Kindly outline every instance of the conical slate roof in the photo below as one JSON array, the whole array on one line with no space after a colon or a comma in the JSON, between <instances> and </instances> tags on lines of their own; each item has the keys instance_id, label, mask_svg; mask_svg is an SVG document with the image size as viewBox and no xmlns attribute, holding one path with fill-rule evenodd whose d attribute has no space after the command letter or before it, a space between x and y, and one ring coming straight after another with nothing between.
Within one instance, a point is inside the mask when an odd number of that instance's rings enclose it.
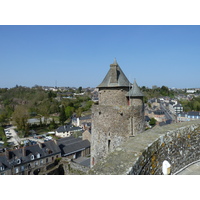
<instances>
[{"instance_id":1,"label":"conical slate roof","mask_svg":"<svg viewBox=\"0 0 200 200\"><path fill-rule=\"evenodd\" d=\"M137 97L135 96L140 97L144 96L144 95L140 90L136 82L136 81L135 79L133 85L131 89L127 94L126 96L133 97Z\"/></svg>"},{"instance_id":2,"label":"conical slate roof","mask_svg":"<svg viewBox=\"0 0 200 200\"><path fill-rule=\"evenodd\" d=\"M110 65L110 69L102 82L98 87L98 88L113 87L129 87L130 83L129 81L121 69L116 60L117 59L115 59L113 64Z\"/></svg>"}]
</instances>

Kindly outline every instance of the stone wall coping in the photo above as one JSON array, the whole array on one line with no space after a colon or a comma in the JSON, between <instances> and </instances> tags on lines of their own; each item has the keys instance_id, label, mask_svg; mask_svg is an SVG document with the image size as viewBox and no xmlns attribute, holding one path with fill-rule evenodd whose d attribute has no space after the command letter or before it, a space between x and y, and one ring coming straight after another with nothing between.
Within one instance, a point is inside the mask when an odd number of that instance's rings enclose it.
<instances>
[{"instance_id":1,"label":"stone wall coping","mask_svg":"<svg viewBox=\"0 0 200 200\"><path fill-rule=\"evenodd\" d=\"M143 132L131 138L122 145L116 148L116 150L108 155L106 158L102 159L102 161L96 164L88 173L88 174L105 175L125 175L129 174L130 171L136 162L145 150L149 147L157 140L167 134L173 134L174 131L180 129L178 130L183 129L187 127L196 126L196 127L200 125L200 120L193 120L195 121L176 123L164 126L161 127L157 126L152 129Z\"/></svg>"}]
</instances>

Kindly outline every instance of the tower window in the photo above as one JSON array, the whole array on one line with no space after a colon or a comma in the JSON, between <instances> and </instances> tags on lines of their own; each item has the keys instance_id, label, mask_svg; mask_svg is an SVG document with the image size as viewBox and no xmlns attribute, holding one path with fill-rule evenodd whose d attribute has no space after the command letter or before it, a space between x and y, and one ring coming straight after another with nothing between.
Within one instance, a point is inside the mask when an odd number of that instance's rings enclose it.
<instances>
[{"instance_id":1,"label":"tower window","mask_svg":"<svg viewBox=\"0 0 200 200\"><path fill-rule=\"evenodd\" d=\"M92 165L96 164L95 163L94 156L92 159Z\"/></svg>"},{"instance_id":2,"label":"tower window","mask_svg":"<svg viewBox=\"0 0 200 200\"><path fill-rule=\"evenodd\" d=\"M111 140L108 140L108 151L110 151L110 146Z\"/></svg>"},{"instance_id":3,"label":"tower window","mask_svg":"<svg viewBox=\"0 0 200 200\"><path fill-rule=\"evenodd\" d=\"M127 97L127 104L130 105L130 99L131 98Z\"/></svg>"}]
</instances>

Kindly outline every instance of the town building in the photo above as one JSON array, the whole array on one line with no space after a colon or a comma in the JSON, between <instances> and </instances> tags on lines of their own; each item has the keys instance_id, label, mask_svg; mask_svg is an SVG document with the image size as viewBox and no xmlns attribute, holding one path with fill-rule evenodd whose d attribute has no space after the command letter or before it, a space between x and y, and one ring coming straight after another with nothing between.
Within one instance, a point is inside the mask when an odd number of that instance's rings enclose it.
<instances>
[{"instance_id":1,"label":"town building","mask_svg":"<svg viewBox=\"0 0 200 200\"><path fill-rule=\"evenodd\" d=\"M75 126L81 126L79 127L83 126L83 123L91 123L91 115L85 115L87 116L79 117L73 117L72 120L72 124Z\"/></svg>"},{"instance_id":2,"label":"town building","mask_svg":"<svg viewBox=\"0 0 200 200\"><path fill-rule=\"evenodd\" d=\"M61 155L70 159L76 159L80 157L90 156L90 142L87 140L83 140L79 138L75 138L71 136L71 137L64 138L57 140L57 143L59 147L61 150Z\"/></svg>"},{"instance_id":3,"label":"town building","mask_svg":"<svg viewBox=\"0 0 200 200\"><path fill-rule=\"evenodd\" d=\"M59 126L61 127L57 128L55 135L59 137L69 137L74 133L79 132L77 131L82 131L82 128L78 127L74 127L73 125L65 125L63 126Z\"/></svg>"},{"instance_id":4,"label":"town building","mask_svg":"<svg viewBox=\"0 0 200 200\"><path fill-rule=\"evenodd\" d=\"M76 159L80 158L88 161L90 154L90 143L87 133L83 140L79 138L75 138L71 136L70 137L62 138L57 140L52 140L47 142L30 145L16 149L10 150L4 149L0 154L0 175L37 175L40 173L44 173L50 169L62 156L70 160L76 161Z\"/></svg>"},{"instance_id":5,"label":"town building","mask_svg":"<svg viewBox=\"0 0 200 200\"><path fill-rule=\"evenodd\" d=\"M183 111L183 106L181 104L177 104L174 106L173 107L176 114L184 112Z\"/></svg>"},{"instance_id":6,"label":"town building","mask_svg":"<svg viewBox=\"0 0 200 200\"><path fill-rule=\"evenodd\" d=\"M10 150L6 150L2 153L0 155L0 174L3 175L29 175L38 174L42 168L44 168L53 163L56 159L61 157L61 151L57 144L56 145L56 141L49 141L41 144L37 144L20 148L18 149Z\"/></svg>"},{"instance_id":7,"label":"town building","mask_svg":"<svg viewBox=\"0 0 200 200\"><path fill-rule=\"evenodd\" d=\"M92 123L91 146L91 166L93 166L110 152L114 151L116 147L120 145L128 139L144 131L144 111L143 94L140 90L135 80L133 84L131 84L121 69L116 60L110 65L110 69L101 84L97 87L99 90L98 99L99 97L99 104L92 107Z\"/></svg>"},{"instance_id":8,"label":"town building","mask_svg":"<svg viewBox=\"0 0 200 200\"><path fill-rule=\"evenodd\" d=\"M177 116L177 120L178 122L182 122L196 120L200 119L200 112L196 111L188 111L190 112L186 112L178 113Z\"/></svg>"}]
</instances>

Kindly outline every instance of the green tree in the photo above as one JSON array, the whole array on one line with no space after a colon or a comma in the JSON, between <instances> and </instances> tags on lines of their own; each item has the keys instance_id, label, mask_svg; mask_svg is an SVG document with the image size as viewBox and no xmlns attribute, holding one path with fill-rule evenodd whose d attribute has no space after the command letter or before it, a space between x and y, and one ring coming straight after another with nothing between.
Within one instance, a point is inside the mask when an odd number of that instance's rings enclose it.
<instances>
[{"instance_id":1,"label":"green tree","mask_svg":"<svg viewBox=\"0 0 200 200\"><path fill-rule=\"evenodd\" d=\"M168 87L164 86L162 86L160 90L161 95L166 96L170 95L169 94L169 91Z\"/></svg>"},{"instance_id":2,"label":"green tree","mask_svg":"<svg viewBox=\"0 0 200 200\"><path fill-rule=\"evenodd\" d=\"M67 119L65 112L64 106L62 106L61 105L59 118L60 124L64 125L64 123Z\"/></svg>"},{"instance_id":3,"label":"green tree","mask_svg":"<svg viewBox=\"0 0 200 200\"><path fill-rule=\"evenodd\" d=\"M19 130L26 130L28 125L27 122L27 121L29 117L28 111L26 107L21 105L17 106L12 116L14 121L16 124Z\"/></svg>"},{"instance_id":4,"label":"green tree","mask_svg":"<svg viewBox=\"0 0 200 200\"><path fill-rule=\"evenodd\" d=\"M77 117L81 117L81 115L83 111L83 110L80 106L76 111L76 115Z\"/></svg>"},{"instance_id":5,"label":"green tree","mask_svg":"<svg viewBox=\"0 0 200 200\"><path fill-rule=\"evenodd\" d=\"M0 125L3 125L7 123L8 119L8 117L5 111L1 113L0 116Z\"/></svg>"},{"instance_id":6,"label":"green tree","mask_svg":"<svg viewBox=\"0 0 200 200\"><path fill-rule=\"evenodd\" d=\"M149 125L154 126L155 126L157 120L155 118L151 118L149 124Z\"/></svg>"},{"instance_id":7,"label":"green tree","mask_svg":"<svg viewBox=\"0 0 200 200\"><path fill-rule=\"evenodd\" d=\"M93 105L93 101L90 101L90 100L86 102L84 107L84 111L88 111L92 106Z\"/></svg>"},{"instance_id":8,"label":"green tree","mask_svg":"<svg viewBox=\"0 0 200 200\"><path fill-rule=\"evenodd\" d=\"M6 136L4 132L3 126L2 128L0 125L0 141L1 139L4 143L3 147L4 145L4 147L8 146L8 144Z\"/></svg>"},{"instance_id":9,"label":"green tree","mask_svg":"<svg viewBox=\"0 0 200 200\"><path fill-rule=\"evenodd\" d=\"M66 119L67 117L67 119L71 117L74 111L74 107L68 106L65 108Z\"/></svg>"},{"instance_id":10,"label":"green tree","mask_svg":"<svg viewBox=\"0 0 200 200\"><path fill-rule=\"evenodd\" d=\"M77 93L81 93L82 91L82 87L79 87L77 91Z\"/></svg>"},{"instance_id":11,"label":"green tree","mask_svg":"<svg viewBox=\"0 0 200 200\"><path fill-rule=\"evenodd\" d=\"M49 129L52 130L56 128L56 124L54 118L50 121Z\"/></svg>"}]
</instances>

